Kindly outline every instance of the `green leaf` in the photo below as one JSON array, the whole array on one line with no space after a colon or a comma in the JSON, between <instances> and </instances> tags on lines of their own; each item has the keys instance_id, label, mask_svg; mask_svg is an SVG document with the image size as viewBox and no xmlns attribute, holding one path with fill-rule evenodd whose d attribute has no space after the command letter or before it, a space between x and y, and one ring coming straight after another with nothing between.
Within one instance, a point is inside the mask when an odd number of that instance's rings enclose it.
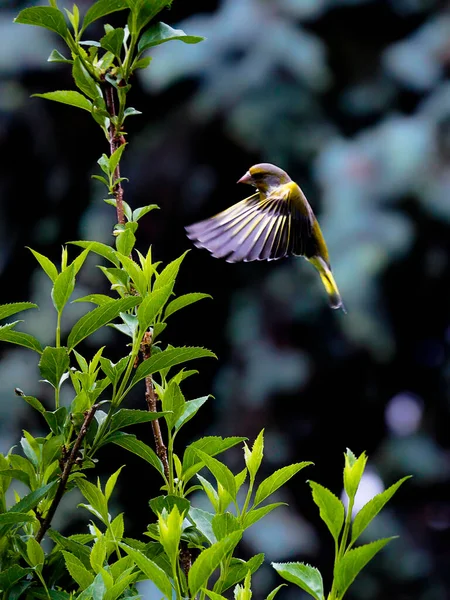
<instances>
[{"instance_id":1,"label":"green leaf","mask_svg":"<svg viewBox=\"0 0 450 600\"><path fill-rule=\"evenodd\" d=\"M344 521L344 516L345 510L341 501L329 490L323 486L312 481L309 481L312 491L313 499L320 511L320 518L324 521L337 544Z\"/></svg>"},{"instance_id":2,"label":"green leaf","mask_svg":"<svg viewBox=\"0 0 450 600\"><path fill-rule=\"evenodd\" d=\"M117 384L128 363L129 359L129 356L124 356L121 360L116 363L114 363L106 358L100 357L100 361L101 367L103 371L113 385Z\"/></svg>"},{"instance_id":3,"label":"green leaf","mask_svg":"<svg viewBox=\"0 0 450 600\"><path fill-rule=\"evenodd\" d=\"M188 576L189 588L191 593L191 597L195 597L202 587L206 587L208 580L224 558L231 554L236 545L238 544L242 536L242 530L234 532L200 553L191 568Z\"/></svg>"},{"instance_id":4,"label":"green leaf","mask_svg":"<svg viewBox=\"0 0 450 600\"><path fill-rule=\"evenodd\" d=\"M104 524L108 524L109 521L108 516L108 512L106 498L97 486L86 480L79 477L76 481L78 487L83 495L87 500L92 507L97 511L103 520Z\"/></svg>"},{"instance_id":5,"label":"green leaf","mask_svg":"<svg viewBox=\"0 0 450 600\"><path fill-rule=\"evenodd\" d=\"M192 36L185 34L185 32L179 29L175 29L164 23L160 22L153 25L142 34L138 46L139 54L151 47L173 40L179 40L188 44L194 44L203 41L205 38L197 36Z\"/></svg>"},{"instance_id":6,"label":"green leaf","mask_svg":"<svg viewBox=\"0 0 450 600\"><path fill-rule=\"evenodd\" d=\"M205 452L197 450L197 454L204 464L209 469L216 479L229 494L234 501L236 498L236 484L234 476L228 467Z\"/></svg>"},{"instance_id":7,"label":"green leaf","mask_svg":"<svg viewBox=\"0 0 450 600\"><path fill-rule=\"evenodd\" d=\"M116 57L120 58L122 50L124 37L124 33L125 33L123 28L116 28L109 32L103 37L100 39L100 43L103 48L113 53Z\"/></svg>"},{"instance_id":8,"label":"green leaf","mask_svg":"<svg viewBox=\"0 0 450 600\"><path fill-rule=\"evenodd\" d=\"M63 63L73 64L73 60L70 60L64 57L58 50L54 49L53 49L46 62Z\"/></svg>"},{"instance_id":9,"label":"green leaf","mask_svg":"<svg viewBox=\"0 0 450 600\"><path fill-rule=\"evenodd\" d=\"M274 600L275 597L278 592L281 588L286 586L286 584L282 584L278 586L275 589L270 592L266 599L267 600Z\"/></svg>"},{"instance_id":10,"label":"green leaf","mask_svg":"<svg viewBox=\"0 0 450 600\"><path fill-rule=\"evenodd\" d=\"M283 485L297 473L304 468L314 463L305 461L304 461L304 462L292 464L281 468L261 482L256 492L255 496L254 507L259 504Z\"/></svg>"},{"instance_id":11,"label":"green leaf","mask_svg":"<svg viewBox=\"0 0 450 600\"><path fill-rule=\"evenodd\" d=\"M125 465L123 465L109 477L106 483L105 488L105 493L106 501L108 502L116 484L119 475L124 466Z\"/></svg>"},{"instance_id":12,"label":"green leaf","mask_svg":"<svg viewBox=\"0 0 450 600\"><path fill-rule=\"evenodd\" d=\"M144 69L148 67L152 60L152 57L148 56L149 57L144 57L134 61L132 66L132 70L139 69ZM130 114L143 114L138 111L137 112L127 113ZM125 111L124 115L127 112Z\"/></svg>"},{"instance_id":13,"label":"green leaf","mask_svg":"<svg viewBox=\"0 0 450 600\"><path fill-rule=\"evenodd\" d=\"M258 471L263 458L264 440L264 430L262 430L256 439L254 443L251 452L248 447L244 442L244 453L246 466L252 480L255 478Z\"/></svg>"},{"instance_id":14,"label":"green leaf","mask_svg":"<svg viewBox=\"0 0 450 600\"><path fill-rule=\"evenodd\" d=\"M79 319L72 329L69 335L68 340L69 351L84 339L96 331L103 326L109 323L121 313L132 308L141 302L141 297L127 297L121 299L115 300L103 305L99 306Z\"/></svg>"},{"instance_id":15,"label":"green leaf","mask_svg":"<svg viewBox=\"0 0 450 600\"><path fill-rule=\"evenodd\" d=\"M180 515L188 512L190 508L190 502L185 498L180 497L172 495L166 496L159 496L150 500L149 503L150 507L157 517L165 510L170 514L176 505Z\"/></svg>"},{"instance_id":16,"label":"green leaf","mask_svg":"<svg viewBox=\"0 0 450 600\"><path fill-rule=\"evenodd\" d=\"M31 566L35 567L39 565L43 565L45 558L44 552L39 543L31 536L26 543L27 553L28 559Z\"/></svg>"},{"instance_id":17,"label":"green leaf","mask_svg":"<svg viewBox=\"0 0 450 600\"><path fill-rule=\"evenodd\" d=\"M184 410L185 402L184 396L178 384L172 380L169 384L164 392L162 399L162 405L163 411L167 412L165 418L169 431L173 428L175 423L179 418Z\"/></svg>"},{"instance_id":18,"label":"green leaf","mask_svg":"<svg viewBox=\"0 0 450 600\"><path fill-rule=\"evenodd\" d=\"M46 485L41 487L27 495L22 498L22 499L9 509L8 513L25 513L35 508L43 497L47 495L50 490L56 485L57 481L53 481Z\"/></svg>"},{"instance_id":19,"label":"green leaf","mask_svg":"<svg viewBox=\"0 0 450 600\"><path fill-rule=\"evenodd\" d=\"M119 253L117 255L121 262L127 274L132 280L137 290L140 294L145 299L147 293L147 289L148 283L146 278L142 270L135 261L134 261L127 256Z\"/></svg>"},{"instance_id":20,"label":"green leaf","mask_svg":"<svg viewBox=\"0 0 450 600\"><path fill-rule=\"evenodd\" d=\"M164 416L164 413L160 412L152 412L135 409L119 409L112 417L110 425L110 433L111 433L117 430L121 430L126 427L136 424L148 422L155 420Z\"/></svg>"},{"instance_id":21,"label":"green leaf","mask_svg":"<svg viewBox=\"0 0 450 600\"><path fill-rule=\"evenodd\" d=\"M170 303L167 307L165 313L165 318L166 318L177 311L183 308L199 301L204 298L213 298L209 294L201 293L189 293L178 297L172 301Z\"/></svg>"},{"instance_id":22,"label":"green leaf","mask_svg":"<svg viewBox=\"0 0 450 600\"><path fill-rule=\"evenodd\" d=\"M49 528L47 536L53 540L59 549L65 550L79 559L82 565L89 570L90 567L90 561L89 559L91 548L84 545L73 538L85 536L72 536L69 538L65 537L55 530ZM92 536L86 533L86 543L92 540Z\"/></svg>"},{"instance_id":23,"label":"green leaf","mask_svg":"<svg viewBox=\"0 0 450 600\"><path fill-rule=\"evenodd\" d=\"M67 408L63 406L53 412L49 411L44 411L43 415L50 428L55 435L63 432L65 421L67 417Z\"/></svg>"},{"instance_id":24,"label":"green leaf","mask_svg":"<svg viewBox=\"0 0 450 600\"><path fill-rule=\"evenodd\" d=\"M97 99L102 97L101 91L99 87L94 80L90 74L83 65L79 56L76 56L73 63L72 74L75 81L77 87L87 96L93 100L97 100Z\"/></svg>"},{"instance_id":25,"label":"green leaf","mask_svg":"<svg viewBox=\"0 0 450 600\"><path fill-rule=\"evenodd\" d=\"M106 588L105 580L108 574L105 570L103 573L99 573L95 578L91 585L84 590L77 598L77 600L104 600Z\"/></svg>"},{"instance_id":26,"label":"green leaf","mask_svg":"<svg viewBox=\"0 0 450 600\"><path fill-rule=\"evenodd\" d=\"M91 112L92 110L92 103L84 96L77 91L67 90L60 90L56 91L38 94L38 93L32 95L33 97L37 97L54 101L64 104L76 107Z\"/></svg>"},{"instance_id":27,"label":"green leaf","mask_svg":"<svg viewBox=\"0 0 450 600\"><path fill-rule=\"evenodd\" d=\"M358 574L371 559L390 541L396 536L388 538L384 538L348 551L344 555L342 558L337 561L334 571L334 578L339 596L341 599Z\"/></svg>"},{"instance_id":28,"label":"green leaf","mask_svg":"<svg viewBox=\"0 0 450 600\"><path fill-rule=\"evenodd\" d=\"M58 272L56 267L52 261L48 258L42 254L28 247L28 248L32 253L36 259L39 263L41 267L53 283L54 283L58 276Z\"/></svg>"},{"instance_id":29,"label":"green leaf","mask_svg":"<svg viewBox=\"0 0 450 600\"><path fill-rule=\"evenodd\" d=\"M99 305L103 305L113 300L114 299L109 296L107 296L103 294L89 294L89 295L78 298L73 300L72 303L85 302L90 302Z\"/></svg>"},{"instance_id":30,"label":"green leaf","mask_svg":"<svg viewBox=\"0 0 450 600\"><path fill-rule=\"evenodd\" d=\"M212 528L212 520L214 516L213 514L204 510L197 508L191 507L189 511L189 519L193 521L197 528L208 541L212 544L217 541Z\"/></svg>"},{"instance_id":31,"label":"green leaf","mask_svg":"<svg viewBox=\"0 0 450 600\"><path fill-rule=\"evenodd\" d=\"M269 513L276 508L287 504L283 502L276 502L278 503L273 503L262 507L251 510L246 514L243 521L243 525L244 529L246 529L264 517Z\"/></svg>"},{"instance_id":32,"label":"green leaf","mask_svg":"<svg viewBox=\"0 0 450 600\"><path fill-rule=\"evenodd\" d=\"M61 313L64 307L68 301L75 287L75 266L72 264L60 273L54 283L51 295L54 306L58 313Z\"/></svg>"},{"instance_id":33,"label":"green leaf","mask_svg":"<svg viewBox=\"0 0 450 600\"><path fill-rule=\"evenodd\" d=\"M402 484L405 481L410 478L410 476L406 476L381 493L375 496L364 505L354 518L352 525L352 532L351 543L352 545L372 520L382 509Z\"/></svg>"},{"instance_id":34,"label":"green leaf","mask_svg":"<svg viewBox=\"0 0 450 600\"><path fill-rule=\"evenodd\" d=\"M193 418L202 405L207 401L210 396L205 396L189 401L185 401L183 411L179 417L176 421L174 425L175 430L177 431L192 418Z\"/></svg>"},{"instance_id":35,"label":"green leaf","mask_svg":"<svg viewBox=\"0 0 450 600\"><path fill-rule=\"evenodd\" d=\"M7 512L0 515L0 526L9 525L19 525L27 523L33 523L37 520L34 516L23 513L11 512ZM6 471L0 471L0 475L6 474ZM21 473L19 470L17 473Z\"/></svg>"},{"instance_id":36,"label":"green leaf","mask_svg":"<svg viewBox=\"0 0 450 600\"><path fill-rule=\"evenodd\" d=\"M91 585L94 580L94 575L84 567L83 563L74 555L66 551L62 551L67 569L72 577L80 587L82 589L84 589Z\"/></svg>"},{"instance_id":37,"label":"green leaf","mask_svg":"<svg viewBox=\"0 0 450 600\"><path fill-rule=\"evenodd\" d=\"M154 210L159 209L159 206L155 204L151 204L146 206L137 208L133 211L132 216L132 220L136 222L142 217L148 213ZM125 110L125 116L138 115L143 113L132 108L130 108Z\"/></svg>"},{"instance_id":38,"label":"green leaf","mask_svg":"<svg viewBox=\"0 0 450 600\"><path fill-rule=\"evenodd\" d=\"M173 261L169 263L157 277L153 287L153 291L154 291L167 285L173 285L177 276L180 266L188 251Z\"/></svg>"},{"instance_id":39,"label":"green leaf","mask_svg":"<svg viewBox=\"0 0 450 600\"><path fill-rule=\"evenodd\" d=\"M137 313L141 332L143 333L151 326L155 324L156 319L168 300L172 292L173 285L169 284L159 289L153 291L143 299Z\"/></svg>"},{"instance_id":40,"label":"green leaf","mask_svg":"<svg viewBox=\"0 0 450 600\"><path fill-rule=\"evenodd\" d=\"M14 314L33 308L39 308L36 304L29 302L18 302L14 303L0 305L0 320L8 317Z\"/></svg>"},{"instance_id":41,"label":"green leaf","mask_svg":"<svg viewBox=\"0 0 450 600\"><path fill-rule=\"evenodd\" d=\"M116 267L120 267L120 262L116 254L116 251L111 247L107 245L100 242L79 240L81 241L73 241L68 243L76 245L83 248L89 248L93 252L105 258L115 265Z\"/></svg>"},{"instance_id":42,"label":"green leaf","mask_svg":"<svg viewBox=\"0 0 450 600\"><path fill-rule=\"evenodd\" d=\"M88 25L102 17L117 11L123 10L128 8L128 4L126 0L97 0L89 9L86 14L84 18L82 27L81 32L82 32L86 29Z\"/></svg>"},{"instance_id":43,"label":"green leaf","mask_svg":"<svg viewBox=\"0 0 450 600\"><path fill-rule=\"evenodd\" d=\"M367 457L364 452L354 461L354 455L349 450L350 454L344 454L345 461L344 474L344 488L349 498L354 499L367 462Z\"/></svg>"},{"instance_id":44,"label":"green leaf","mask_svg":"<svg viewBox=\"0 0 450 600\"><path fill-rule=\"evenodd\" d=\"M110 157L109 160L109 170L111 174L114 173L122 157L124 151L127 144L125 142L116 148L116 149ZM112 33L113 33L119 30L114 30Z\"/></svg>"},{"instance_id":45,"label":"green leaf","mask_svg":"<svg viewBox=\"0 0 450 600\"><path fill-rule=\"evenodd\" d=\"M136 240L134 233L131 229L127 228L120 232L120 233L116 238L116 245L117 251L124 255L129 255L134 247Z\"/></svg>"},{"instance_id":46,"label":"green leaf","mask_svg":"<svg viewBox=\"0 0 450 600\"><path fill-rule=\"evenodd\" d=\"M247 561L234 558L230 561L230 565L225 579L221 587L221 591L225 591L237 583L244 579L249 572L252 574L257 571L264 561L264 554L261 553L254 556Z\"/></svg>"},{"instance_id":47,"label":"green leaf","mask_svg":"<svg viewBox=\"0 0 450 600\"><path fill-rule=\"evenodd\" d=\"M216 358L216 355L207 349L196 347L178 347L167 349L154 355L140 364L137 368L131 384L133 386L139 381L156 372L185 362L199 358L210 357Z\"/></svg>"},{"instance_id":48,"label":"green leaf","mask_svg":"<svg viewBox=\"0 0 450 600\"><path fill-rule=\"evenodd\" d=\"M290 582L295 584L315 598L317 600L324 600L323 582L322 577L318 569L304 563L293 562L289 563L272 563L273 568L276 570L281 577Z\"/></svg>"},{"instance_id":49,"label":"green leaf","mask_svg":"<svg viewBox=\"0 0 450 600\"><path fill-rule=\"evenodd\" d=\"M223 513L214 515L212 522L212 526L215 537L219 541L234 532L240 530L239 521L236 516L228 512Z\"/></svg>"},{"instance_id":50,"label":"green leaf","mask_svg":"<svg viewBox=\"0 0 450 600\"><path fill-rule=\"evenodd\" d=\"M133 28L136 33L140 32L142 28L146 26L151 19L155 16L165 7L171 4L172 0L152 0L152 2L137 2L137 10L136 25L135 29ZM130 4L131 0L129 0Z\"/></svg>"},{"instance_id":51,"label":"green leaf","mask_svg":"<svg viewBox=\"0 0 450 600\"><path fill-rule=\"evenodd\" d=\"M55 389L59 389L62 382L63 375L69 371L69 358L67 348L63 347L59 347L59 348L47 346L44 350L38 365L42 378L50 383Z\"/></svg>"},{"instance_id":52,"label":"green leaf","mask_svg":"<svg viewBox=\"0 0 450 600\"><path fill-rule=\"evenodd\" d=\"M119 543L120 547L132 557L136 564L146 576L147 578L151 580L165 597L169 599L172 598L172 587L171 582L167 574L154 562L138 550L134 549L123 543Z\"/></svg>"},{"instance_id":53,"label":"green leaf","mask_svg":"<svg viewBox=\"0 0 450 600\"><path fill-rule=\"evenodd\" d=\"M196 472L202 468L202 464L197 457L197 450L201 450L211 456L218 454L246 440L246 437L231 437L223 438L219 436L205 436L187 446L183 458L183 470L186 474L188 470L193 471L190 477L192 477ZM196 470L192 469L197 466Z\"/></svg>"},{"instance_id":54,"label":"green leaf","mask_svg":"<svg viewBox=\"0 0 450 600\"><path fill-rule=\"evenodd\" d=\"M42 352L42 347L39 341L33 336L29 334L9 329L5 327L0 327L0 340L22 346L39 353L40 355Z\"/></svg>"},{"instance_id":55,"label":"green leaf","mask_svg":"<svg viewBox=\"0 0 450 600\"><path fill-rule=\"evenodd\" d=\"M9 468L7 469L0 469L0 477L6 478L10 478L18 480L24 482L27 487L31 488L30 476L28 472L18 469ZM1 517L9 513L4 513L2 516L0 513L0 521Z\"/></svg>"},{"instance_id":56,"label":"green leaf","mask_svg":"<svg viewBox=\"0 0 450 600\"><path fill-rule=\"evenodd\" d=\"M27 8L21 11L18 16L14 20L13 22L44 27L57 33L64 38L66 37L68 30L63 14L56 8L39 6L37 7Z\"/></svg>"},{"instance_id":57,"label":"green leaf","mask_svg":"<svg viewBox=\"0 0 450 600\"><path fill-rule=\"evenodd\" d=\"M104 443L114 443L126 449L140 457L156 468L157 471L162 474L164 473L163 467L161 461L152 448L136 438L136 436L120 432L116 432L110 436L107 436Z\"/></svg>"},{"instance_id":58,"label":"green leaf","mask_svg":"<svg viewBox=\"0 0 450 600\"><path fill-rule=\"evenodd\" d=\"M98 537L93 546L90 555L90 562L91 566L95 573L99 573L103 567L106 557L106 545L104 537Z\"/></svg>"},{"instance_id":59,"label":"green leaf","mask_svg":"<svg viewBox=\"0 0 450 600\"><path fill-rule=\"evenodd\" d=\"M6 592L14 585L32 571L32 570L28 568L24 568L16 564L4 570L0 574L0 589ZM6 597L11 598L11 595L6 594Z\"/></svg>"}]
</instances>

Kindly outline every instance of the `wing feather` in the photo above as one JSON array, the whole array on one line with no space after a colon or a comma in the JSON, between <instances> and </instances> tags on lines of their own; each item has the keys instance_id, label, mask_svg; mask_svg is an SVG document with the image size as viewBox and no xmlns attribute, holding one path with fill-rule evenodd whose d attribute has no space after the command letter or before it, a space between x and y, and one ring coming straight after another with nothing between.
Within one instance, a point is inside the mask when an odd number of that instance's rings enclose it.
<instances>
[{"instance_id":1,"label":"wing feather","mask_svg":"<svg viewBox=\"0 0 450 600\"><path fill-rule=\"evenodd\" d=\"M211 218L186 227L187 234L196 246L207 249L214 257L223 258L230 262L261 260L275 260L291 254L301 255L306 254L311 237L315 218L307 202L304 207L299 199L304 198L296 184L286 184L265 197L258 193L251 196ZM297 189L302 196L293 197Z\"/></svg>"}]
</instances>

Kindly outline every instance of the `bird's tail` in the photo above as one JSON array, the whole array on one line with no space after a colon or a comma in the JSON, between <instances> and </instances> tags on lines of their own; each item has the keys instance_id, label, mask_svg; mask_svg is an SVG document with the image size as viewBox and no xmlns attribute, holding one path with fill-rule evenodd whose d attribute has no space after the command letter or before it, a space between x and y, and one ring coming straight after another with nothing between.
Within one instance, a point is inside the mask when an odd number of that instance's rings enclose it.
<instances>
[{"instance_id":1,"label":"bird's tail","mask_svg":"<svg viewBox=\"0 0 450 600\"><path fill-rule=\"evenodd\" d=\"M327 264L324 259L318 256L310 257L308 259L315 267L318 271L328 296L330 307L334 309L342 309L345 314L347 312L344 305L338 288L330 268Z\"/></svg>"}]
</instances>

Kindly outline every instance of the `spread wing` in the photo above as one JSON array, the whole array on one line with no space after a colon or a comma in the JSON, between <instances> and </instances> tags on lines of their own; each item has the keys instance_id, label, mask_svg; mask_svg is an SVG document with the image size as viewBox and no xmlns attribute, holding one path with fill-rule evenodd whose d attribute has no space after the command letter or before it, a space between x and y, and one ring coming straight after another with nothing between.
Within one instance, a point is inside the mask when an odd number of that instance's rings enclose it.
<instances>
[{"instance_id":1,"label":"spread wing","mask_svg":"<svg viewBox=\"0 0 450 600\"><path fill-rule=\"evenodd\" d=\"M258 192L211 218L186 227L187 235L197 247L206 248L215 258L224 258L229 262L261 260L274 260L290 255L309 255L314 244L313 235L314 215L300 189L296 184L291 183L280 187L264 198Z\"/></svg>"}]
</instances>

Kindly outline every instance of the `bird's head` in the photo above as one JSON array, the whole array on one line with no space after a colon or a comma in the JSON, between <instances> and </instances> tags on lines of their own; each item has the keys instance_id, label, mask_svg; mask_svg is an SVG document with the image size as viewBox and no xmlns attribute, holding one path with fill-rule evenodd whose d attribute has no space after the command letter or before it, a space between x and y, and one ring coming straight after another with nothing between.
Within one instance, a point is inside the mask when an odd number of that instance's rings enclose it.
<instances>
[{"instance_id":1,"label":"bird's head","mask_svg":"<svg viewBox=\"0 0 450 600\"><path fill-rule=\"evenodd\" d=\"M291 181L291 179L287 173L275 165L268 163L258 163L260 164L253 165L237 183L245 183L256 187L261 193L268 194L274 189Z\"/></svg>"}]
</instances>

